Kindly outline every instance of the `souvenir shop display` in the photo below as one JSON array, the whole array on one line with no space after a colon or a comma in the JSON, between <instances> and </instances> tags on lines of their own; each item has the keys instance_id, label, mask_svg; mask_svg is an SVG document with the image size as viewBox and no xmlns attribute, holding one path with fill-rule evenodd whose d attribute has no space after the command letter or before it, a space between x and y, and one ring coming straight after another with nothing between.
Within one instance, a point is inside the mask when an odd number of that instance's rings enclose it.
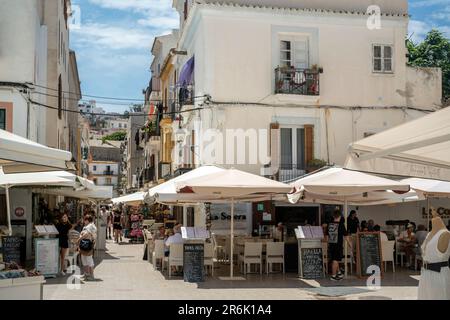
<instances>
[{"instance_id":1,"label":"souvenir shop display","mask_svg":"<svg viewBox=\"0 0 450 320\"><path fill-rule=\"evenodd\" d=\"M132 212L130 216L130 225L131 229L130 234L130 242L133 243L143 243L143 215L136 212Z\"/></svg>"}]
</instances>

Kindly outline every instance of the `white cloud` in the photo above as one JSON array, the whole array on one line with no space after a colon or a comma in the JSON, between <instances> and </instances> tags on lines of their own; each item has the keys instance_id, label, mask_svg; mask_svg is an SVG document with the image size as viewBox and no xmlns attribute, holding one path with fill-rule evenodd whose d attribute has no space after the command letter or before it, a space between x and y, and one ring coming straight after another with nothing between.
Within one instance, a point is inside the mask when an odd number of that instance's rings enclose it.
<instances>
[{"instance_id":1,"label":"white cloud","mask_svg":"<svg viewBox=\"0 0 450 320\"><path fill-rule=\"evenodd\" d=\"M72 30L76 37L74 38L76 43L83 46L93 46L102 47L115 50L126 49L138 49L149 48L154 37L148 30L136 28L132 29L127 29L119 27L96 23L81 24L81 28Z\"/></svg>"},{"instance_id":2,"label":"white cloud","mask_svg":"<svg viewBox=\"0 0 450 320\"><path fill-rule=\"evenodd\" d=\"M165 12L172 11L172 0L88 0L93 4L97 5L103 8L121 10L127 10L140 11L144 10L146 11L161 12Z\"/></svg>"},{"instance_id":3,"label":"white cloud","mask_svg":"<svg viewBox=\"0 0 450 320\"><path fill-rule=\"evenodd\" d=\"M438 5L447 5L449 2L449 0L419 0L415 1L411 1L410 4L411 7L416 8L426 7Z\"/></svg>"},{"instance_id":4,"label":"white cloud","mask_svg":"<svg viewBox=\"0 0 450 320\"><path fill-rule=\"evenodd\" d=\"M156 28L175 29L179 27L179 19L176 17L166 17L163 16L159 17L151 17L144 19L140 19L138 20L138 24L142 26L151 27Z\"/></svg>"},{"instance_id":5,"label":"white cloud","mask_svg":"<svg viewBox=\"0 0 450 320\"><path fill-rule=\"evenodd\" d=\"M431 30L431 26L426 23L422 21L415 20L411 20L409 24L409 34L413 42L422 42L425 37L427 33Z\"/></svg>"},{"instance_id":6,"label":"white cloud","mask_svg":"<svg viewBox=\"0 0 450 320\"><path fill-rule=\"evenodd\" d=\"M445 20L450 21L450 6L448 6L444 8L443 9L433 13L431 16L433 19L440 20Z\"/></svg>"}]
</instances>

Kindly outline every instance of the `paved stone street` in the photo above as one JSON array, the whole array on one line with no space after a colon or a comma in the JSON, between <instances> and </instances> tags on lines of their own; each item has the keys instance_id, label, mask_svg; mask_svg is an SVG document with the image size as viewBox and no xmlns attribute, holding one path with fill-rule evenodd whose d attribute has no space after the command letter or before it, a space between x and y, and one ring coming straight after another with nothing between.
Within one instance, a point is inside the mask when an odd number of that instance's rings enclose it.
<instances>
[{"instance_id":1,"label":"paved stone street","mask_svg":"<svg viewBox=\"0 0 450 320\"><path fill-rule=\"evenodd\" d=\"M106 252L99 254L95 271L97 281L82 283L79 290L69 290L66 284L68 277L59 277L55 279L48 279L44 289L44 299L70 300L75 299L109 299L183 300L205 299L216 300L228 299L241 300L314 299L342 299L349 300L380 299L417 299L418 274L400 270L394 275L390 272L383 277L380 291L370 291L365 286L365 280L358 279L353 277L338 283L333 282L327 279L316 281L301 280L294 274L288 274L284 276L279 274L265 275L248 275L247 280L235 281L228 281L220 280L217 276L226 275L228 271L228 266L222 266L215 270L214 278L209 277L206 282L198 284L185 283L181 277L173 277L169 279L159 271L153 271L153 265L142 259L143 245L122 244L118 245L108 241Z\"/></svg>"}]
</instances>

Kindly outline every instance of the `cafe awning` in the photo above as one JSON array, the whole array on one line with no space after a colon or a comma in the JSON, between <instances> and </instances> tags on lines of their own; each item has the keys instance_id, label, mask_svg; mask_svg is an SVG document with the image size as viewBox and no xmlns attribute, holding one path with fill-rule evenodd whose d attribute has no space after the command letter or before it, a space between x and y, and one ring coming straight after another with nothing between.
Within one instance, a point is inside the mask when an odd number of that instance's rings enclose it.
<instances>
[{"instance_id":1,"label":"cafe awning","mask_svg":"<svg viewBox=\"0 0 450 320\"><path fill-rule=\"evenodd\" d=\"M409 178L401 181L402 183L406 183L410 185L412 189L413 189L417 192L421 193L428 198L450 198L450 182L445 181L428 179L414 178Z\"/></svg>"},{"instance_id":2,"label":"cafe awning","mask_svg":"<svg viewBox=\"0 0 450 320\"><path fill-rule=\"evenodd\" d=\"M112 198L113 192L113 186L95 186L95 188L82 190L76 190L72 188L51 188L43 189L39 188L37 189L33 189L33 192L67 197L79 199L92 200L98 201L101 200L108 200Z\"/></svg>"},{"instance_id":3,"label":"cafe awning","mask_svg":"<svg viewBox=\"0 0 450 320\"><path fill-rule=\"evenodd\" d=\"M207 165L192 170L184 174L174 178L150 189L146 195L146 202L151 203L174 204L182 205L183 204L195 204L204 201L204 197L191 194L185 194L177 193L176 187L176 183L178 183L195 178L197 178L211 174L218 173L224 171L225 169L215 166L211 165ZM212 200L217 197L211 197L210 201Z\"/></svg>"},{"instance_id":4,"label":"cafe awning","mask_svg":"<svg viewBox=\"0 0 450 320\"><path fill-rule=\"evenodd\" d=\"M139 205L144 203L145 194L147 194L144 192L135 192L137 193L130 194L120 197L111 199L111 200L114 204L125 203L123 204L134 205Z\"/></svg>"},{"instance_id":5,"label":"cafe awning","mask_svg":"<svg viewBox=\"0 0 450 320\"><path fill-rule=\"evenodd\" d=\"M330 196L337 198L354 197L369 192L392 190L397 192L404 193L410 191L410 186L404 183L360 172L337 167L331 167L309 175L299 179L291 184L296 189L296 193L304 192L317 195Z\"/></svg>"},{"instance_id":6,"label":"cafe awning","mask_svg":"<svg viewBox=\"0 0 450 320\"><path fill-rule=\"evenodd\" d=\"M178 83L179 88L180 87L186 87L186 86L194 84L194 78L195 62L195 58L193 57L186 62L181 71Z\"/></svg>"},{"instance_id":7,"label":"cafe awning","mask_svg":"<svg viewBox=\"0 0 450 320\"><path fill-rule=\"evenodd\" d=\"M0 164L5 174L29 172L36 172L60 170L73 170L74 168L73 163L71 163L72 155L70 152L52 148L42 145L6 131L0 129Z\"/></svg>"},{"instance_id":8,"label":"cafe awning","mask_svg":"<svg viewBox=\"0 0 450 320\"><path fill-rule=\"evenodd\" d=\"M369 137L356 142L350 145L349 154L346 161L345 167L353 170L409 177L414 177L450 181L450 108L446 108Z\"/></svg>"}]
</instances>

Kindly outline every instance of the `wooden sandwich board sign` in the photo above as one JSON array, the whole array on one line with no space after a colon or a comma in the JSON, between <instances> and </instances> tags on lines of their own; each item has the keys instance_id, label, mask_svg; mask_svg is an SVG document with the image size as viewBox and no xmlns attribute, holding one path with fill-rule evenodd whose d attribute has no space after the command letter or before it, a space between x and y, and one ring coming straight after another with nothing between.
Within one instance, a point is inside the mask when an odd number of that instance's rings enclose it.
<instances>
[{"instance_id":1,"label":"wooden sandwich board sign","mask_svg":"<svg viewBox=\"0 0 450 320\"><path fill-rule=\"evenodd\" d=\"M365 278L369 277L373 275L373 267L375 266L379 268L380 272L380 276L384 273L382 259L381 245L381 241L380 232L358 232L356 235L356 243L357 273L360 278Z\"/></svg>"}]
</instances>

